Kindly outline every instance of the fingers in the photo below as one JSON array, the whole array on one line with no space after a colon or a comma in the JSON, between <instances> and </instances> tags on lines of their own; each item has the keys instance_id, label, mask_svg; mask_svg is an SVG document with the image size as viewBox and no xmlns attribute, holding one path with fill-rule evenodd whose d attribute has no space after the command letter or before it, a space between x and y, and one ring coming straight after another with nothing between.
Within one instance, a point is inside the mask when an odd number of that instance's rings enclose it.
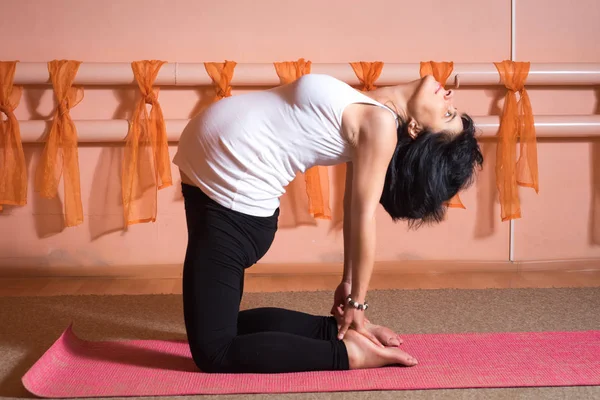
<instances>
[{"instance_id":1,"label":"fingers","mask_svg":"<svg viewBox=\"0 0 600 400\"><path fill-rule=\"evenodd\" d=\"M335 315L339 308L340 309L341 307L342 311L344 306L343 303L336 304L338 303L334 301L334 303L330 311L331 315Z\"/></svg>"},{"instance_id":2,"label":"fingers","mask_svg":"<svg viewBox=\"0 0 600 400\"><path fill-rule=\"evenodd\" d=\"M339 326L341 324L344 322L342 322L344 317L344 312L342 307L338 306L335 310L334 314L333 314Z\"/></svg>"},{"instance_id":3,"label":"fingers","mask_svg":"<svg viewBox=\"0 0 600 400\"><path fill-rule=\"evenodd\" d=\"M341 326L338 332L338 340L342 340L344 337L350 325L351 324L344 321Z\"/></svg>"},{"instance_id":4,"label":"fingers","mask_svg":"<svg viewBox=\"0 0 600 400\"><path fill-rule=\"evenodd\" d=\"M368 336L371 341L378 346L383 348L385 347L374 335L370 334Z\"/></svg>"},{"instance_id":5,"label":"fingers","mask_svg":"<svg viewBox=\"0 0 600 400\"><path fill-rule=\"evenodd\" d=\"M337 304L334 302L330 311L331 315L335 315L335 314L337 310L340 306L341 305Z\"/></svg>"},{"instance_id":6,"label":"fingers","mask_svg":"<svg viewBox=\"0 0 600 400\"><path fill-rule=\"evenodd\" d=\"M393 346L396 347L400 346L403 342L403 341L398 334L394 336L390 337L387 342L389 346Z\"/></svg>"},{"instance_id":7,"label":"fingers","mask_svg":"<svg viewBox=\"0 0 600 400\"><path fill-rule=\"evenodd\" d=\"M384 326L370 324L365 327L382 343L386 346L391 347L398 347L402 342L398 334L392 330Z\"/></svg>"},{"instance_id":8,"label":"fingers","mask_svg":"<svg viewBox=\"0 0 600 400\"><path fill-rule=\"evenodd\" d=\"M341 340L343 339L347 331L350 327L353 321L353 314L351 313L345 313L341 326L338 332L338 339Z\"/></svg>"},{"instance_id":9,"label":"fingers","mask_svg":"<svg viewBox=\"0 0 600 400\"><path fill-rule=\"evenodd\" d=\"M363 328L359 330L359 333L366 337L376 345L379 347L385 347L376 337L376 336L372 334L367 330Z\"/></svg>"}]
</instances>

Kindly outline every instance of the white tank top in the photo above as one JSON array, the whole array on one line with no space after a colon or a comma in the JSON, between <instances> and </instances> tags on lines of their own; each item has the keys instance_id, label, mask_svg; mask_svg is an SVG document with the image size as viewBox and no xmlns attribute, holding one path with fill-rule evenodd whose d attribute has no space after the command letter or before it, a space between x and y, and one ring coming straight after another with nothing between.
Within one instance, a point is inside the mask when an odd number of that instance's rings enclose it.
<instances>
[{"instance_id":1,"label":"white tank top","mask_svg":"<svg viewBox=\"0 0 600 400\"><path fill-rule=\"evenodd\" d=\"M273 215L279 205L279 199L285 192L285 188L298 174L316 165L327 166L351 161L351 146L342 136L342 113L347 106L354 103L366 103L386 108L396 117L392 110L368 97L344 82L327 75L307 74L291 83L268 90L247 93L225 98L211 105L191 120L183 131L173 161L190 180L216 202L230 209L251 215L264 217Z\"/></svg>"}]
</instances>

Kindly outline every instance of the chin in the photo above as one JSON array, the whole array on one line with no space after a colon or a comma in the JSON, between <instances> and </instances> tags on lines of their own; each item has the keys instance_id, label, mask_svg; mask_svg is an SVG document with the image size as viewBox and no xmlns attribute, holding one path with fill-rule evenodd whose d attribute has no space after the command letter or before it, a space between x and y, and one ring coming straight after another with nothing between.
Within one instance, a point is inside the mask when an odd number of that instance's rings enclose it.
<instances>
[{"instance_id":1,"label":"chin","mask_svg":"<svg viewBox=\"0 0 600 400\"><path fill-rule=\"evenodd\" d=\"M433 75L428 75L423 78L423 86L432 91L435 92L440 84L434 77Z\"/></svg>"},{"instance_id":2,"label":"chin","mask_svg":"<svg viewBox=\"0 0 600 400\"><path fill-rule=\"evenodd\" d=\"M437 97L435 93L436 90L439 86L439 82L437 82L433 75L427 75L420 79L420 83L415 92L414 97L421 99L421 102L426 102L433 101Z\"/></svg>"}]
</instances>

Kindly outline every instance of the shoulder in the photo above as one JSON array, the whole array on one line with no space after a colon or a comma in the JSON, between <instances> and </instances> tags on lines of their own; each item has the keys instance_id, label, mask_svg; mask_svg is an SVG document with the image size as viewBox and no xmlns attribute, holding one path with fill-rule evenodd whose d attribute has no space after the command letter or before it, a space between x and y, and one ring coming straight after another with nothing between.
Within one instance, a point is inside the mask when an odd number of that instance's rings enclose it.
<instances>
[{"instance_id":1,"label":"shoulder","mask_svg":"<svg viewBox=\"0 0 600 400\"><path fill-rule=\"evenodd\" d=\"M302 76L294 81L297 85L302 86L306 86L318 91L323 92L331 91L335 92L347 90L351 88L347 83L333 76L325 74L313 73L309 73Z\"/></svg>"},{"instance_id":2,"label":"shoulder","mask_svg":"<svg viewBox=\"0 0 600 400\"><path fill-rule=\"evenodd\" d=\"M349 105L343 115L343 130L348 141L356 148L362 143L367 143L373 145L377 144L384 147L394 145L397 139L396 126L395 120L390 112L377 105L357 102Z\"/></svg>"},{"instance_id":3,"label":"shoulder","mask_svg":"<svg viewBox=\"0 0 600 400\"><path fill-rule=\"evenodd\" d=\"M391 146L395 147L397 136L396 122L392 115L389 111L377 106L373 106L369 105L364 107L360 120L358 143L367 144L376 148L388 149Z\"/></svg>"},{"instance_id":4,"label":"shoulder","mask_svg":"<svg viewBox=\"0 0 600 400\"><path fill-rule=\"evenodd\" d=\"M361 126L368 130L371 129L383 129L387 132L396 132L396 122L391 112L379 106L373 105L365 105L363 116L361 120Z\"/></svg>"}]
</instances>

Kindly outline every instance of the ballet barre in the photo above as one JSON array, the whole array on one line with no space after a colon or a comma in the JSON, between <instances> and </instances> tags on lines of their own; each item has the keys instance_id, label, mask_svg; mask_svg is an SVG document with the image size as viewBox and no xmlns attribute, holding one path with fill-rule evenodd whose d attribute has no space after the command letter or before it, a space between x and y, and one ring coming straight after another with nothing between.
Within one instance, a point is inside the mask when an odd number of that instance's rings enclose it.
<instances>
[{"instance_id":1,"label":"ballet barre","mask_svg":"<svg viewBox=\"0 0 600 400\"><path fill-rule=\"evenodd\" d=\"M600 85L600 63L531 63L529 74L525 86L553 86L562 85L567 86ZM80 66L74 82L75 85L106 86L136 85L130 63L83 62ZM161 67L155 82L155 86L201 86L214 84L205 69L204 63L166 63ZM453 71L447 82L447 86L479 86L502 85L497 69L493 63L455 63ZM231 85L244 87L263 86L275 86L281 84L273 63L239 63L235 67ZM420 63L386 63L375 85L384 86L402 83L419 79ZM47 85L51 84L46 62L17 62L14 81L15 85ZM331 75L353 86L361 85L349 63L311 63L311 73Z\"/></svg>"},{"instance_id":2,"label":"ballet barre","mask_svg":"<svg viewBox=\"0 0 600 400\"><path fill-rule=\"evenodd\" d=\"M540 116L534 117L535 121L536 134L537 138L581 138L600 137L600 115L575 115L573 116ZM117 119L113 120L75 120L79 143L105 143L110 142L117 143L125 140L129 131L129 121L124 119ZM37 120L19 121L22 143L43 143L53 121ZM496 138L500 121L500 116L477 116L473 118L480 138ZM167 134L169 142L177 142L189 119L170 119L165 120Z\"/></svg>"}]
</instances>

